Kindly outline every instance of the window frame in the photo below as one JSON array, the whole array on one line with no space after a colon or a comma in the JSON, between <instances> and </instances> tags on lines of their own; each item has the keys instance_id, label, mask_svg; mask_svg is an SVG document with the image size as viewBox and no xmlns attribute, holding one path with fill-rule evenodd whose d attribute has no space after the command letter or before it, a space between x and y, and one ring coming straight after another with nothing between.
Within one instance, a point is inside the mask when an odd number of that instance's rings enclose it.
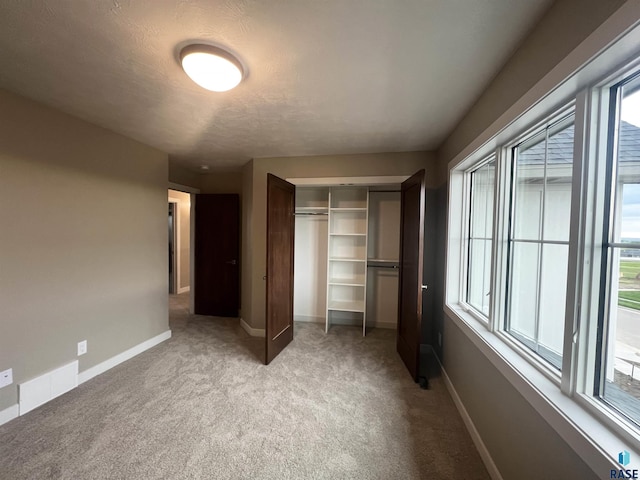
<instances>
[{"instance_id":1,"label":"window frame","mask_svg":"<svg viewBox=\"0 0 640 480\"><path fill-rule=\"evenodd\" d=\"M612 116L611 90L634 75L640 75L640 51L634 59L615 69L592 87L579 93L578 98L584 111L584 158L583 203L579 218L583 226L583 235L576 261L578 267L589 265L580 275L582 295L576 295L576 306L582 316L576 314L573 338L573 348L576 359L571 368L571 377L563 387L563 393L568 395L636 449L640 448L640 425L598 395L596 370L603 368L598 350L606 339L602 336L604 317L611 307L611 283L607 250L609 238L608 231L614 215L609 212L611 183L616 179L613 170L613 159L609 150L612 139L610 135L610 124Z\"/></svg>"},{"instance_id":2,"label":"window frame","mask_svg":"<svg viewBox=\"0 0 640 480\"><path fill-rule=\"evenodd\" d=\"M522 144L545 132L546 130L572 116L574 117L573 123L575 132L575 101L573 100L562 107L551 113L524 133L506 144L504 148L504 161L508 163L505 167L508 171L507 177L503 177L507 190L508 213L507 217L503 219L505 226L502 239L506 244L501 254L504 255L504 266L505 270L502 283L495 286L504 290L504 301L497 310L503 313L501 317L495 319L495 329L509 343L518 347L518 351L555 382L560 382L562 375L562 366L558 369L548 360L534 351L507 329L509 318L510 303L512 299L510 295L511 272L510 268L513 262L512 246L523 239L513 239L513 222L516 214L514 197L516 189L516 165L517 159L515 151ZM576 174L574 169L576 145L574 132L573 148L574 158L572 163L571 184L571 199L570 212L573 213L573 193L576 186ZM571 290L569 272L572 224L570 224L569 233L569 240L565 243L568 247L567 282L567 289L565 295L565 304ZM543 238L533 242L541 246L548 244L556 244L556 241L547 241ZM564 353L564 339L567 332L563 321L563 359ZM538 268L543 268L539 261ZM549 141L547 136L544 141ZM540 219L544 224L544 218Z\"/></svg>"},{"instance_id":3,"label":"window frame","mask_svg":"<svg viewBox=\"0 0 640 480\"><path fill-rule=\"evenodd\" d=\"M493 277L494 261L493 261L495 238L495 215L498 163L497 155L492 153L464 171L464 187L465 197L464 199L465 211L463 215L464 233L464 242L462 242L462 267L460 273L460 286L461 288L460 303L467 312L472 315L479 321L484 323L489 326L494 304L492 300L493 296ZM470 255L471 233L471 217L473 196L473 174L483 167L493 161L495 164L496 174L494 174L493 189L493 194L494 212L492 216L491 232L492 236L491 241L491 259L489 267L491 297L489 301L489 313L487 314L479 310L468 301Z\"/></svg>"}]
</instances>

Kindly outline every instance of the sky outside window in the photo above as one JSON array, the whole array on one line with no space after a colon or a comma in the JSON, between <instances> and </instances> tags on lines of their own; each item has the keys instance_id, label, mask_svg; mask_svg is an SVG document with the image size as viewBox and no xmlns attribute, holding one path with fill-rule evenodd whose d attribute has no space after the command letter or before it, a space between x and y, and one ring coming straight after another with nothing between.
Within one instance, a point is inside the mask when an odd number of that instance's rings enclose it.
<instances>
[{"instance_id":1,"label":"sky outside window","mask_svg":"<svg viewBox=\"0 0 640 480\"><path fill-rule=\"evenodd\" d=\"M637 142L640 141L640 89L629 95L625 93L621 107L620 146L620 153L622 164L630 162L629 167L623 167L622 179L625 184L622 194L622 218L620 235L623 240L640 239L640 177L637 173L640 169L636 161L640 159L639 146ZM624 176L632 177L625 181Z\"/></svg>"}]
</instances>

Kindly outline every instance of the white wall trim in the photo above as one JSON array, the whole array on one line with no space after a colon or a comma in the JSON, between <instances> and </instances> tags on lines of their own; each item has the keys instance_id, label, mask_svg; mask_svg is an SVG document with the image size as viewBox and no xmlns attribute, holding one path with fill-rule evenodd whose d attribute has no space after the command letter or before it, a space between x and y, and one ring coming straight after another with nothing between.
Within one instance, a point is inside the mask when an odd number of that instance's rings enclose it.
<instances>
[{"instance_id":1,"label":"white wall trim","mask_svg":"<svg viewBox=\"0 0 640 480\"><path fill-rule=\"evenodd\" d=\"M454 386L441 363L439 358L436 356L438 362L441 370L446 387L449 392L460 415L473 441L490 476L494 480L503 480L503 478L474 424Z\"/></svg>"},{"instance_id":2,"label":"white wall trim","mask_svg":"<svg viewBox=\"0 0 640 480\"><path fill-rule=\"evenodd\" d=\"M160 334L133 347L90 368L79 373L78 378L78 384L81 384L95 377L149 349L157 345L170 338L171 338L171 330L168 330Z\"/></svg>"},{"instance_id":3,"label":"white wall trim","mask_svg":"<svg viewBox=\"0 0 640 480\"><path fill-rule=\"evenodd\" d=\"M185 286L187 287L180 287L177 292L177 294L181 294L185 293L190 292L190 286Z\"/></svg>"},{"instance_id":4,"label":"white wall trim","mask_svg":"<svg viewBox=\"0 0 640 480\"><path fill-rule=\"evenodd\" d=\"M254 337L260 337L264 338L266 336L265 329L257 329L252 327L242 318L240 318L240 324L243 329L251 336Z\"/></svg>"},{"instance_id":5,"label":"white wall trim","mask_svg":"<svg viewBox=\"0 0 640 480\"><path fill-rule=\"evenodd\" d=\"M18 417L19 415L19 404L15 404L1 411L0 412L0 426Z\"/></svg>"}]
</instances>

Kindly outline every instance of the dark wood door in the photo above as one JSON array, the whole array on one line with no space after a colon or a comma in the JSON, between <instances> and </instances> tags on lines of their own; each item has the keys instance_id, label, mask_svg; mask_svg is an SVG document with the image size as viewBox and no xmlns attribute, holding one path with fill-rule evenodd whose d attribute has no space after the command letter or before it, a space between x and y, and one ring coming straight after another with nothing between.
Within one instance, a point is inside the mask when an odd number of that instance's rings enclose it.
<instances>
[{"instance_id":1,"label":"dark wood door","mask_svg":"<svg viewBox=\"0 0 640 480\"><path fill-rule=\"evenodd\" d=\"M266 329L265 364L269 364L293 339L293 301L294 249L294 216L295 186L273 175L268 174L267 183L267 254L266 299Z\"/></svg>"},{"instance_id":2,"label":"dark wood door","mask_svg":"<svg viewBox=\"0 0 640 480\"><path fill-rule=\"evenodd\" d=\"M421 337L423 261L425 204L425 171L421 170L405 181L401 188L401 229L398 316L397 351L405 364L414 380L418 382Z\"/></svg>"},{"instance_id":3,"label":"dark wood door","mask_svg":"<svg viewBox=\"0 0 640 480\"><path fill-rule=\"evenodd\" d=\"M230 317L237 317L239 308L239 247L240 243L239 232L240 219L239 196L235 194L197 194L195 200L194 279L194 312L197 314Z\"/></svg>"}]
</instances>

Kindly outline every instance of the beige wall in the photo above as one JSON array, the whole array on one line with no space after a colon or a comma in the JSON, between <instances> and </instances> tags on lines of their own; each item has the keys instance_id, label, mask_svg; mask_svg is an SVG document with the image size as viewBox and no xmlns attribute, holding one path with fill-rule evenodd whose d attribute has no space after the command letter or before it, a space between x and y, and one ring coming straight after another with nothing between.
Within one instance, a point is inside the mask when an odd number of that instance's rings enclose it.
<instances>
[{"instance_id":1,"label":"beige wall","mask_svg":"<svg viewBox=\"0 0 640 480\"><path fill-rule=\"evenodd\" d=\"M245 204L250 202L252 207L247 207L245 219L252 230L243 232L243 245L247 243L252 257L244 259L243 270L243 318L254 328L264 329L265 319L265 300L266 296L264 276L266 272L266 185L267 173L271 173L282 178L384 176L410 175L424 168L427 173L427 183L431 186L442 184L443 179L439 174L435 160L435 155L430 152L409 152L401 153L321 156L254 159L250 168L251 182L245 181L244 187L252 192L251 200L244 194ZM250 282L249 291L246 282Z\"/></svg>"},{"instance_id":2,"label":"beige wall","mask_svg":"<svg viewBox=\"0 0 640 480\"><path fill-rule=\"evenodd\" d=\"M78 358L83 371L159 334L168 330L167 277L167 155L161 152L33 102L0 90L0 203L4 208L0 209L0 304L3 310L0 325L0 370L14 368L14 384L0 390L0 411L16 403L18 384L76 359L77 341L88 340L88 354Z\"/></svg>"},{"instance_id":3,"label":"beige wall","mask_svg":"<svg viewBox=\"0 0 640 480\"><path fill-rule=\"evenodd\" d=\"M189 193L182 192L169 189L168 200L177 203L177 211L178 209L176 228L177 226L177 235L179 239L179 249L176 245L179 262L177 280L177 292L180 293L185 289L190 287L190 233L191 197Z\"/></svg>"},{"instance_id":4,"label":"beige wall","mask_svg":"<svg viewBox=\"0 0 640 480\"><path fill-rule=\"evenodd\" d=\"M179 185L190 187L200 190L201 193L218 193L225 194L230 193L241 194L243 190L243 169L241 167L236 170L214 170L206 172L196 172L176 164L170 160L169 165L169 182Z\"/></svg>"},{"instance_id":5,"label":"beige wall","mask_svg":"<svg viewBox=\"0 0 640 480\"><path fill-rule=\"evenodd\" d=\"M243 173L241 169L237 171L216 171L209 173L202 174L200 182L202 193L239 194L242 194L243 188Z\"/></svg>"},{"instance_id":6,"label":"beige wall","mask_svg":"<svg viewBox=\"0 0 640 480\"><path fill-rule=\"evenodd\" d=\"M454 323L451 319L445 316L443 330L443 365L495 463L505 479L534 480L542 478L578 478L582 479L601 478L609 472L592 472L585 463L558 435L555 431L484 356ZM618 8L625 2L620 0L560 0L554 4L538 25L495 78L474 106L438 151L438 159L442 168L497 119Z\"/></svg>"},{"instance_id":7,"label":"beige wall","mask_svg":"<svg viewBox=\"0 0 640 480\"><path fill-rule=\"evenodd\" d=\"M456 127L439 149L438 156L443 166L485 130L506 110L520 98L537 82L565 57L597 27L623 4L626 0L558 0L554 4L503 67L464 118Z\"/></svg>"},{"instance_id":8,"label":"beige wall","mask_svg":"<svg viewBox=\"0 0 640 480\"><path fill-rule=\"evenodd\" d=\"M168 181L174 184L193 188L197 189L201 189L201 181L202 175L175 164L171 161L169 161L168 170Z\"/></svg>"}]
</instances>

